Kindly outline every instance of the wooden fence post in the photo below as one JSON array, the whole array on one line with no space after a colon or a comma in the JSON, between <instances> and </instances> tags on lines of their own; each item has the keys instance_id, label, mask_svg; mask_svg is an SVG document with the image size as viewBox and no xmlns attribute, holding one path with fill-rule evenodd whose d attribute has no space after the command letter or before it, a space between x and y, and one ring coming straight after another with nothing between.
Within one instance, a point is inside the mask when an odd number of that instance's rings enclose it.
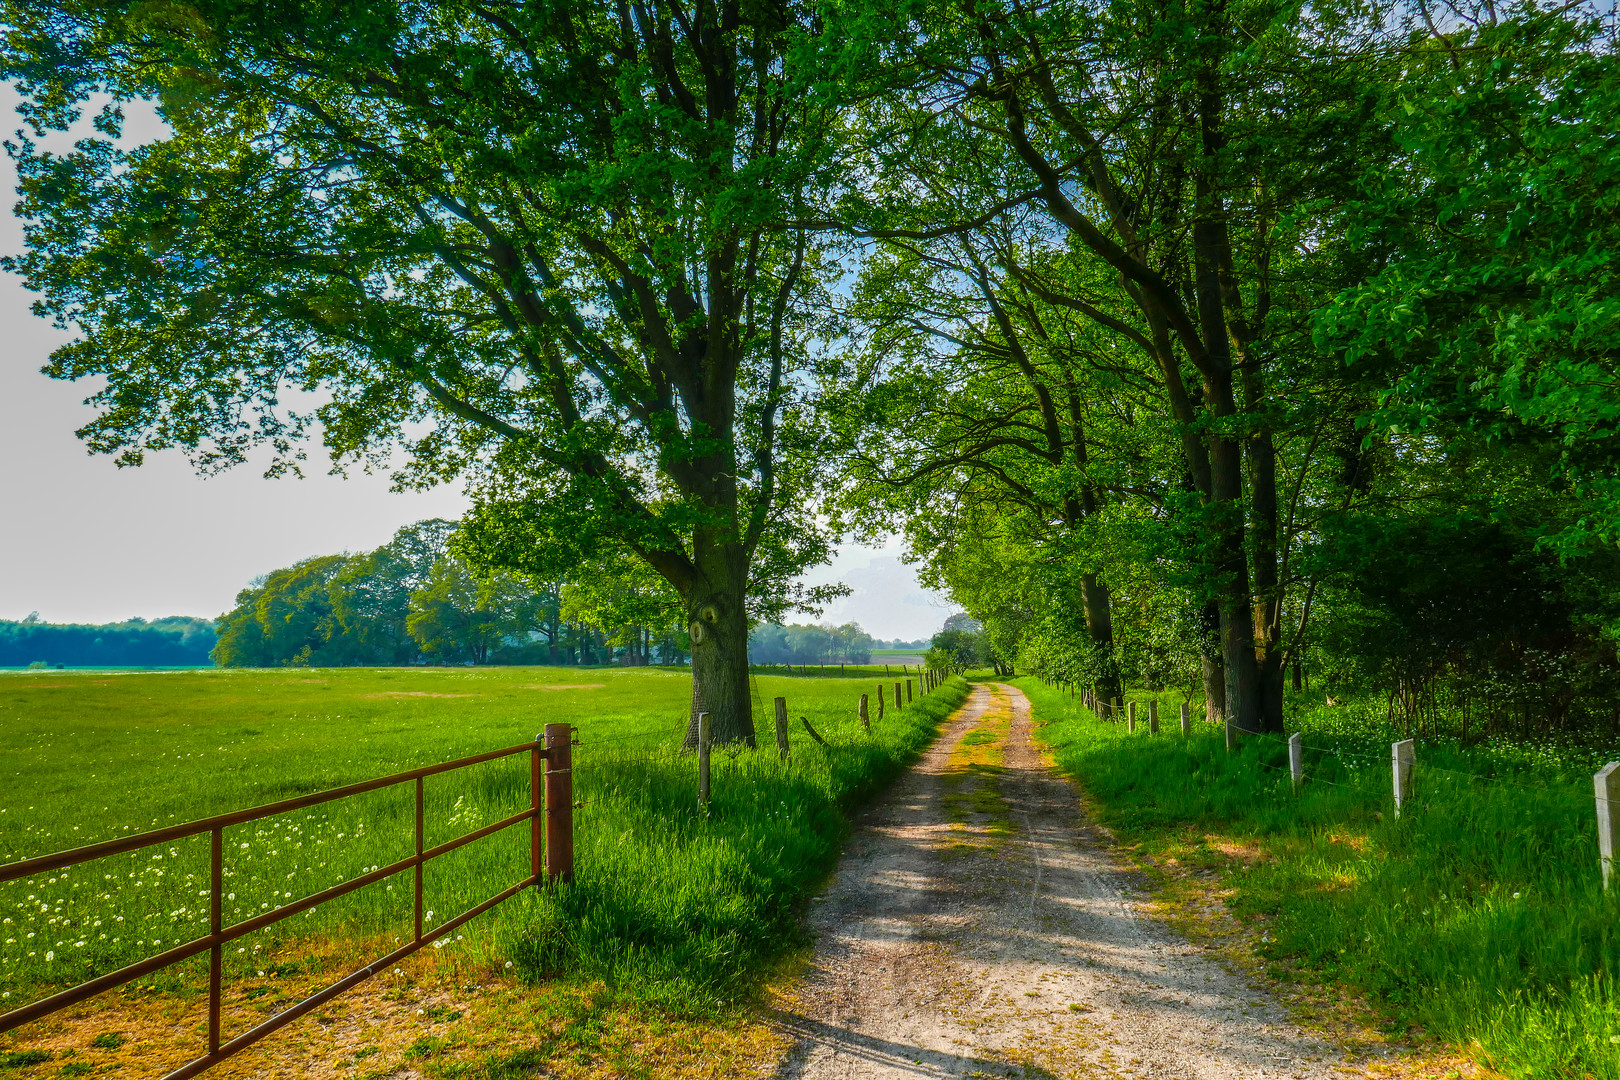
<instances>
[{"instance_id":1,"label":"wooden fence post","mask_svg":"<svg viewBox=\"0 0 1620 1080\"><path fill-rule=\"evenodd\" d=\"M894 682L894 696L895 706L897 711L903 709L903 705L901 693L901 682Z\"/></svg>"},{"instance_id":2,"label":"wooden fence post","mask_svg":"<svg viewBox=\"0 0 1620 1080\"><path fill-rule=\"evenodd\" d=\"M885 687L880 681L877 685L876 701L877 705L877 719L881 721L884 716Z\"/></svg>"},{"instance_id":3,"label":"wooden fence post","mask_svg":"<svg viewBox=\"0 0 1620 1080\"><path fill-rule=\"evenodd\" d=\"M1155 699L1149 702L1149 733L1156 736L1160 731L1159 718L1158 701Z\"/></svg>"},{"instance_id":4,"label":"wooden fence post","mask_svg":"<svg viewBox=\"0 0 1620 1080\"><path fill-rule=\"evenodd\" d=\"M1225 748L1229 752L1235 749L1236 743L1236 730L1230 718L1225 720L1224 728L1225 740Z\"/></svg>"},{"instance_id":5,"label":"wooden fence post","mask_svg":"<svg viewBox=\"0 0 1620 1080\"><path fill-rule=\"evenodd\" d=\"M870 731L870 724L868 708L868 695L863 692L860 696L858 708L858 717L864 729L869 733Z\"/></svg>"},{"instance_id":6,"label":"wooden fence post","mask_svg":"<svg viewBox=\"0 0 1620 1080\"><path fill-rule=\"evenodd\" d=\"M1110 702L1108 715L1106 718L1111 721L1117 721L1117 715L1120 709L1120 699L1117 697L1113 697Z\"/></svg>"},{"instance_id":7,"label":"wooden fence post","mask_svg":"<svg viewBox=\"0 0 1620 1080\"><path fill-rule=\"evenodd\" d=\"M785 697L776 697L774 701L776 729L776 738L780 758L784 760L788 759L790 755L790 748L788 738L788 721Z\"/></svg>"},{"instance_id":8,"label":"wooden fence post","mask_svg":"<svg viewBox=\"0 0 1620 1080\"><path fill-rule=\"evenodd\" d=\"M1180 707L1180 714L1181 732L1184 737L1189 737L1191 733L1191 725L1190 708L1188 704L1184 702Z\"/></svg>"},{"instance_id":9,"label":"wooden fence post","mask_svg":"<svg viewBox=\"0 0 1620 1080\"><path fill-rule=\"evenodd\" d=\"M534 816L531 822L531 856L532 874L536 888L544 881L546 820L544 796L545 788L544 769L548 755L545 750L545 731L535 735L535 747L531 759L531 806ZM420 941L423 936L423 864L419 861L415 868L415 899L414 912L415 940ZM415 839L416 855L420 858L424 849L424 786L422 777L416 777L416 835Z\"/></svg>"},{"instance_id":10,"label":"wooden fence post","mask_svg":"<svg viewBox=\"0 0 1620 1080\"><path fill-rule=\"evenodd\" d=\"M1133 701L1128 703L1127 708L1127 729L1128 733L1134 733L1136 724L1137 707L1137 703Z\"/></svg>"},{"instance_id":11,"label":"wooden fence post","mask_svg":"<svg viewBox=\"0 0 1620 1080\"><path fill-rule=\"evenodd\" d=\"M710 715L703 711L699 716L698 760L698 800L701 807L706 808L710 800L711 784L710 766L711 762L711 728Z\"/></svg>"},{"instance_id":12,"label":"wooden fence post","mask_svg":"<svg viewBox=\"0 0 1620 1080\"><path fill-rule=\"evenodd\" d=\"M1392 743L1392 766L1395 816L1399 817L1403 804L1410 799L1413 767L1415 762L1415 743L1412 738Z\"/></svg>"},{"instance_id":13,"label":"wooden fence post","mask_svg":"<svg viewBox=\"0 0 1620 1080\"><path fill-rule=\"evenodd\" d=\"M1613 854L1615 834L1615 803L1620 800L1620 762L1609 762L1594 778L1600 859L1603 888L1608 891L1613 870Z\"/></svg>"},{"instance_id":14,"label":"wooden fence post","mask_svg":"<svg viewBox=\"0 0 1620 1080\"><path fill-rule=\"evenodd\" d=\"M1303 781L1303 756L1302 737L1298 732L1291 734L1288 741L1288 749L1289 765L1292 787L1297 792L1301 788Z\"/></svg>"},{"instance_id":15,"label":"wooden fence post","mask_svg":"<svg viewBox=\"0 0 1620 1080\"><path fill-rule=\"evenodd\" d=\"M912 680L908 678L905 680L906 694L906 701L908 705L913 701L913 693Z\"/></svg>"},{"instance_id":16,"label":"wooden fence post","mask_svg":"<svg viewBox=\"0 0 1620 1080\"><path fill-rule=\"evenodd\" d=\"M545 726L546 758L545 782L546 792L546 858L548 879L553 882L571 880L574 866L572 774L571 760L572 727L565 722Z\"/></svg>"}]
</instances>

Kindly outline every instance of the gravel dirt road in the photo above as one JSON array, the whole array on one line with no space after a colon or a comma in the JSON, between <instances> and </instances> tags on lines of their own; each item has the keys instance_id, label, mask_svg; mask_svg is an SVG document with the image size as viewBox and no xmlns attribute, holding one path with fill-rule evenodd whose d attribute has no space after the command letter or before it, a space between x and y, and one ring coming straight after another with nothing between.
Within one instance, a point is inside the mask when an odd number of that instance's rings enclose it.
<instances>
[{"instance_id":1,"label":"gravel dirt road","mask_svg":"<svg viewBox=\"0 0 1620 1080\"><path fill-rule=\"evenodd\" d=\"M1085 819L1074 787L1056 773L1032 741L1028 700L1013 687L979 685L922 761L859 824L829 890L812 905L810 923L817 941L810 970L780 1016L795 1045L777 1074L784 1080L946 1077L1121 1077L1211 1080L1342 1077L1334 1051L1289 1023L1280 1006L1149 916L1144 898Z\"/></svg>"}]
</instances>

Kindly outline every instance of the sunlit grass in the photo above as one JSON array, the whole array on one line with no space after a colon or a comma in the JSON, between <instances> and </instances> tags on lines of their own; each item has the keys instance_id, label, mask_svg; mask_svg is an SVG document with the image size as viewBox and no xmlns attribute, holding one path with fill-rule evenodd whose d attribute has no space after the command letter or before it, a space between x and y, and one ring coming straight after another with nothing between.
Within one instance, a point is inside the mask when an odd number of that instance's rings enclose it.
<instances>
[{"instance_id":1,"label":"sunlit grass","mask_svg":"<svg viewBox=\"0 0 1620 1080\"><path fill-rule=\"evenodd\" d=\"M1104 823L1158 861L1219 871L1237 913L1266 919L1261 952L1268 961L1297 963L1317 977L1367 993L1395 1032L1428 1031L1515 1077L1566 1076L1620 1079L1620 1021L1612 982L1620 970L1620 909L1601 889L1591 780L1564 770L1515 768L1513 757L1491 747L1465 749L1436 739L1419 745L1413 801L1397 819L1393 812L1387 732L1340 710L1297 708L1293 715L1308 750L1304 791L1292 792L1283 740L1246 738L1229 754L1219 727L1199 723L1190 739L1180 737L1178 720L1156 737L1100 721L1036 679L1020 679L1034 704L1040 738L1095 799ZM1232 850L1259 857L1233 859Z\"/></svg>"},{"instance_id":2,"label":"sunlit grass","mask_svg":"<svg viewBox=\"0 0 1620 1080\"><path fill-rule=\"evenodd\" d=\"M409 669L94 675L51 673L0 678L0 863L11 861L529 741L549 722L576 725L576 879L570 886L517 898L434 944L487 957L509 955L531 972L577 972L639 986L647 994L687 1000L725 993L794 941L793 906L831 863L844 827L842 805L871 791L919 751L966 687L959 682L863 733L854 706L871 679L755 677L762 752L716 752L713 802L705 815L695 803L695 760L677 752L690 702L690 677L677 671L533 669ZM209 908L208 837L200 836L0 886L0 990L5 1008L206 934ZM406 784L225 830L225 920L229 925L408 856L414 848L414 791ZM311 936L409 940L413 878L406 872L233 943L227 957L233 978L297 963L299 940ZM530 804L528 756L520 755L425 780L426 847L511 815ZM426 932L529 873L529 830L522 824L430 862L425 875ZM769 700L785 695L794 723L792 761L776 760ZM797 717L806 716L833 745L824 751L804 736Z\"/></svg>"}]
</instances>

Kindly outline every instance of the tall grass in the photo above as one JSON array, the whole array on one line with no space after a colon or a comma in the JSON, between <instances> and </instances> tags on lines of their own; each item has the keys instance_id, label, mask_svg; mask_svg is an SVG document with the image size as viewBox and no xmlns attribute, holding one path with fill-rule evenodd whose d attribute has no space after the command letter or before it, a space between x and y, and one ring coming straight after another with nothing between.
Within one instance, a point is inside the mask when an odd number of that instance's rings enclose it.
<instances>
[{"instance_id":1,"label":"tall grass","mask_svg":"<svg viewBox=\"0 0 1620 1080\"><path fill-rule=\"evenodd\" d=\"M1415 801L1393 815L1387 741L1378 755L1374 731L1307 709L1296 710L1307 751L1306 786L1293 793L1282 740L1248 738L1228 754L1220 729L1202 723L1184 740L1173 717L1158 737L1099 720L1038 680L1020 679L1040 721L1039 736L1096 800L1104 823L1151 852L1223 871L1237 912L1269 920L1260 948L1270 960L1295 959L1317 975L1367 993L1398 1029L1414 1025L1475 1053L1510 1076L1620 1078L1620 1025L1613 979L1620 970L1620 906L1601 889L1590 782L1516 767L1512 754L1437 744L1419 746ZM1259 849L1264 857L1249 866L1221 854L1233 842Z\"/></svg>"},{"instance_id":2,"label":"tall grass","mask_svg":"<svg viewBox=\"0 0 1620 1080\"><path fill-rule=\"evenodd\" d=\"M0 863L526 741L548 721L576 725L576 879L570 886L514 899L437 943L466 956L515 961L534 974L569 971L611 979L648 996L692 1004L732 994L794 939L792 910L836 854L847 810L916 755L967 691L960 679L863 732L854 705L867 680L756 678L761 705L783 694L795 719L792 760L780 763L773 750L715 754L714 797L706 814L696 805L695 760L676 751L690 699L690 677L675 672L554 669L194 672L94 677L63 673L0 679ZM60 986L168 948L207 931L207 838L201 837L0 886L0 1007L9 1008ZM226 924L404 857L413 849L414 802L410 784L226 830ZM385 944L410 932L411 878L401 874L236 943L230 971L247 975L297 964L311 938ZM518 756L427 779L425 793L428 846L509 815L529 804L528 759ZM528 832L521 827L476 842L428 864L425 896L430 928L528 874ZM806 716L832 745L815 746L796 723Z\"/></svg>"}]
</instances>

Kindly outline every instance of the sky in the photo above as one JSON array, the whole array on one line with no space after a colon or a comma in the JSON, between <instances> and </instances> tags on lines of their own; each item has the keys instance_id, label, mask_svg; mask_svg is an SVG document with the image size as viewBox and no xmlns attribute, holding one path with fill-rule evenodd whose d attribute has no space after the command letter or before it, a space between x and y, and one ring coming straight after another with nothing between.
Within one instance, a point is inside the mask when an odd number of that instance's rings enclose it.
<instances>
[{"instance_id":1,"label":"sky","mask_svg":"<svg viewBox=\"0 0 1620 1080\"><path fill-rule=\"evenodd\" d=\"M38 373L51 351L71 338L28 310L32 297L14 275L0 271L0 619L20 619L34 611L50 622L99 622L178 615L217 616L230 608L238 591L257 576L308 557L378 547L401 525L431 517L457 518L468 505L458 488L446 487L423 493L391 493L386 476L329 476L321 448L311 446L306 478L265 479L251 463L213 477L198 477L178 451L149 455L142 468L118 469L108 457L89 455L73 433L94 415L83 402L97 387L55 381ZM922 589L901 559L898 539L873 547L847 546L832 563L804 575L810 585L842 580L855 591L826 610L822 621L858 622L875 637L915 639L930 636L950 613L943 599ZM23 244L20 225L8 212L0 217L0 253L17 253ZM154 120L131 114L130 136L151 138L161 129ZM9 196L16 188L11 160L0 158L0 190ZM16 96L0 85L0 117L11 121Z\"/></svg>"}]
</instances>

